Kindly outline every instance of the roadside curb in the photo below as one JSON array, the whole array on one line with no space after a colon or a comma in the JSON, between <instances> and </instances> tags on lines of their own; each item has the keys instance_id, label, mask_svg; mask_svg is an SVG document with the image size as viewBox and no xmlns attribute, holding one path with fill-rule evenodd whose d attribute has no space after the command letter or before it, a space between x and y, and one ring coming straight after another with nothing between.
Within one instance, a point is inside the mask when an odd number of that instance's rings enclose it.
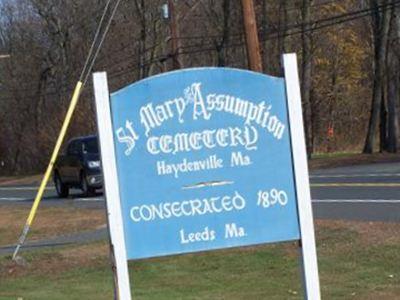
<instances>
[{"instance_id":1,"label":"roadside curb","mask_svg":"<svg viewBox=\"0 0 400 300\"><path fill-rule=\"evenodd\" d=\"M34 241L26 243L20 250L22 252L45 248L50 248L54 247L65 246L73 244L83 244L97 241L106 239L108 234L107 232L107 228L103 226L99 226L100 228L93 230L89 231L85 231L73 234L60 236L44 240ZM16 246L17 245L6 245L4 246L0 246L0 255L7 255L12 254Z\"/></svg>"}]
</instances>

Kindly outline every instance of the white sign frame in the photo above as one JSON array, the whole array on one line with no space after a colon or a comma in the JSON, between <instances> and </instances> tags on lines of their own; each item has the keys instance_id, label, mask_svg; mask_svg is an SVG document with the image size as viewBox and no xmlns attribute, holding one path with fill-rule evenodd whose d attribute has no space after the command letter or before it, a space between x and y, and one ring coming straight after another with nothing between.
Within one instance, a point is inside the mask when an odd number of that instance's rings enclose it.
<instances>
[{"instance_id":1,"label":"white sign frame","mask_svg":"<svg viewBox=\"0 0 400 300\"><path fill-rule=\"evenodd\" d=\"M289 118L290 138L292 146L293 165L296 190L299 221L301 238L301 248L305 293L305 298L311 300L317 300L321 299L319 279L311 199L307 159L301 102L301 97L296 54L284 54L283 59ZM119 299L130 300L131 296L129 276L122 217L115 152L114 136L112 125L109 93L106 72L93 73L94 90L96 103L96 109L104 182L110 233L111 240L115 253Z\"/></svg>"},{"instance_id":2,"label":"white sign frame","mask_svg":"<svg viewBox=\"0 0 400 300\"><path fill-rule=\"evenodd\" d=\"M131 300L131 296L129 276L128 265L125 242L122 218L118 178L115 153L114 136L112 125L109 92L107 80L107 76L105 72L93 73L94 90L96 105L97 124L99 133L99 138L101 157L101 161L104 179L104 186L110 237L116 265L117 281L117 289L118 299Z\"/></svg>"},{"instance_id":3,"label":"white sign frame","mask_svg":"<svg viewBox=\"0 0 400 300\"><path fill-rule=\"evenodd\" d=\"M318 300L321 298L319 281L317 257L315 239L313 216L311 201L307 155L305 141L301 96L298 73L297 54L283 54L283 60L289 117L290 135L292 146L292 152L297 199L297 203L301 238L301 245L303 264L303 274L305 289L306 299L313 300Z\"/></svg>"}]
</instances>

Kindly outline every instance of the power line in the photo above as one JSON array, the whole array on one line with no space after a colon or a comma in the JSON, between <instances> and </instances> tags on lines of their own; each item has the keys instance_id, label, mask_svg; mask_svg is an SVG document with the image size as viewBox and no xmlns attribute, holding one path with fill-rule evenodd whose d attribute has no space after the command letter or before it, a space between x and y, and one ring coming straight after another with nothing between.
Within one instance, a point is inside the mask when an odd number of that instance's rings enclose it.
<instances>
[{"instance_id":1,"label":"power line","mask_svg":"<svg viewBox=\"0 0 400 300\"><path fill-rule=\"evenodd\" d=\"M105 7L98 26L92 43L83 68L81 74L79 78L79 82L83 80L84 73L88 65L97 40L99 35L106 15L110 4L112 0L108 0Z\"/></svg>"},{"instance_id":2,"label":"power line","mask_svg":"<svg viewBox=\"0 0 400 300\"><path fill-rule=\"evenodd\" d=\"M355 20L363 18L369 16L372 11L380 12L386 9L391 8L391 9L400 6L400 0L371 9L366 9L349 13L347 13L330 18L318 20L314 22L300 24L301 26L296 27L302 27L308 24L309 28L307 29L285 34L284 36L288 36L295 35L307 32L316 31L325 28L338 25ZM324 24L323 23L327 21L334 21L338 20L335 22ZM298 29L294 27L290 29Z\"/></svg>"},{"instance_id":3,"label":"power line","mask_svg":"<svg viewBox=\"0 0 400 300\"><path fill-rule=\"evenodd\" d=\"M280 37L284 36L284 37L296 35L301 34L307 32L311 32L323 29L331 26L335 26L343 23L366 17L372 12L376 11L381 12L381 11L390 7L392 8L396 7L400 4L400 0L395 1L385 5L381 5L376 8L366 9L361 10L343 14L328 18L322 19L307 23L303 23L290 27L293 29L302 28L305 24L309 24L309 28L304 30L300 30L293 32L284 34L279 36ZM209 48L205 48L189 51L180 51L179 54L182 55L187 55L205 52L214 51L215 47ZM114 78L122 76L127 74L137 69L137 67L132 69L126 70L122 70L118 72L111 74L110 78ZM152 59L152 60L147 61L142 65L149 65L162 59L167 59L170 57L167 55L162 55ZM229 48L240 47L244 45L242 41L241 43L227 45L223 48ZM278 33L274 31L275 34L264 39L261 41L265 41L275 39L278 37ZM326 24L322 24L327 21L336 21ZM316 26L312 26L315 24L321 24ZM205 46L210 46L213 44L209 44ZM185 47L181 48L185 50Z\"/></svg>"},{"instance_id":4,"label":"power line","mask_svg":"<svg viewBox=\"0 0 400 300\"><path fill-rule=\"evenodd\" d=\"M261 40L263 41L272 40L281 37L285 37L292 36L307 32L312 32L351 21L366 17L372 12L382 12L384 9L398 7L400 0L397 0L374 8L364 9L334 16L305 23L293 24L289 26L288 31L295 30L292 32L280 33L276 30L269 32L269 36ZM116 78L134 71L141 67L147 66L153 63L162 61L170 58L169 54L157 55L151 59L146 61L141 65L136 66L132 68L131 67L139 63L138 59L132 62L128 68L109 74L111 78ZM181 48L179 54L182 55L186 55L212 51L216 51L213 43L209 43L207 44L202 44L203 47L198 47L198 45L190 45ZM138 56L134 55L129 55L124 58L113 63L112 67L118 66L121 63L127 62L126 60ZM223 46L223 49L239 47L243 46L243 42L237 42ZM189 38L197 39L212 38L219 37L217 36L194 36ZM144 52L144 54L161 44L160 43L147 48ZM235 36L240 37L239 33L234 35ZM42 96L46 96L48 94L42 94ZM193 50L189 50L193 48L198 48ZM304 29L307 25L309 28ZM92 61L92 67L94 62Z\"/></svg>"},{"instance_id":5,"label":"power line","mask_svg":"<svg viewBox=\"0 0 400 300\"><path fill-rule=\"evenodd\" d=\"M327 27L334 26L347 22L366 17L372 12L377 11L379 12L387 8L392 7L390 8L398 7L400 3L400 0L398 0L391 3L384 5L379 6L376 8L369 9L365 9L348 13L343 14L328 18L318 20L307 23L302 23L293 25L288 29L291 30L305 27L306 24L310 27L307 29L302 29L297 31L284 34L283 36L290 36L308 32L316 31ZM273 34L262 40L263 41L271 40L277 38L279 33L274 30ZM242 43L233 44L225 46L225 48L241 46L244 44ZM194 53L201 52L202 49L198 49L201 51L189 52L180 52L180 54L190 54ZM210 49L205 49L205 51L215 50L215 47ZM327 21L336 21L325 24L322 24ZM282 34L279 35L281 38ZM211 44L205 45L210 46Z\"/></svg>"},{"instance_id":6,"label":"power line","mask_svg":"<svg viewBox=\"0 0 400 300\"><path fill-rule=\"evenodd\" d=\"M98 47L92 59L92 61L87 69L87 73L83 82L82 81L78 81L73 93L72 97L71 102L67 110L66 116L61 128L60 134L59 134L47 168L36 195L30 212L17 243L16 247L13 254L12 259L15 260L19 250L22 245L23 245L28 234L43 195L45 187L47 184L53 170L53 167L55 163L66 133L70 122L77 104L82 88L85 84L87 80L99 51L102 44L108 31L111 21L114 16L118 6L121 0L117 0L115 7L111 14L110 19L99 42ZM107 10L108 6L104 9ZM81 73L84 74L85 70ZM99 28L100 26L103 24L99 24ZM97 35L95 39L96 40L98 35Z\"/></svg>"},{"instance_id":7,"label":"power line","mask_svg":"<svg viewBox=\"0 0 400 300\"><path fill-rule=\"evenodd\" d=\"M217 39L222 37L219 35L200 35L198 36L190 36L178 37L175 39L184 40L190 40L209 39ZM343 1L345 0L331 0L312 5L311 7L317 7ZM230 39L235 38L241 38L244 36L243 33L239 33L228 36ZM133 56L128 56L127 58L121 59L115 62L113 62L113 67L117 64L122 63L127 59L131 58ZM152 46L145 50L142 54L144 54L152 50L162 43L158 43L158 44ZM184 47L185 49L189 47L194 48L199 47L196 45L192 45ZM286 9L289 10L299 9L300 8L294 7L290 7ZM114 50L113 53L117 52L118 50ZM139 60L137 60L136 63L139 63ZM120 50L124 50L125 48L120 49ZM169 55L166 59L170 58ZM298 26L300 25L295 25Z\"/></svg>"},{"instance_id":8,"label":"power line","mask_svg":"<svg viewBox=\"0 0 400 300\"><path fill-rule=\"evenodd\" d=\"M122 0L117 0L113 10L112 9L111 15L105 29L103 34L101 38L96 51L92 60L91 64L90 64L83 82L83 86L85 86L91 71L93 67L100 50L105 39L108 31L111 25L113 19L116 13L118 7L121 1Z\"/></svg>"},{"instance_id":9,"label":"power line","mask_svg":"<svg viewBox=\"0 0 400 300\"><path fill-rule=\"evenodd\" d=\"M101 30L102 25L110 4L111 0L108 0L103 12L99 25L97 28L94 40L93 41L83 69L81 74L80 79L82 79L87 67L92 54L93 49L96 41ZM221 36L215 35L213 36L209 35L207 36L200 36L180 37L180 39L209 39L213 38L216 39ZM312 5L312 7L320 6L335 2L331 0L325 2ZM230 35L230 39L235 38L240 38L243 36L242 32L234 35ZM158 45L155 45L145 50L142 54L144 54L153 49ZM192 45L185 47L185 50L189 48L197 48L197 45ZM93 59L91 63L91 67L89 69L91 70L94 64L95 59ZM124 62L124 60L120 60L116 62L117 65ZM297 7L290 7L286 9L288 10L297 9ZM122 51L126 49L123 47L118 50L114 50L113 53L120 50ZM86 79L91 71L87 71ZM85 26L81 26L77 28L82 28ZM99 51L100 47L98 47L97 52ZM133 56L131 56L126 58L128 59ZM166 57L167 60L170 57ZM335 0L338 1L343 1L341 0ZM115 66L115 64L112 65Z\"/></svg>"}]
</instances>

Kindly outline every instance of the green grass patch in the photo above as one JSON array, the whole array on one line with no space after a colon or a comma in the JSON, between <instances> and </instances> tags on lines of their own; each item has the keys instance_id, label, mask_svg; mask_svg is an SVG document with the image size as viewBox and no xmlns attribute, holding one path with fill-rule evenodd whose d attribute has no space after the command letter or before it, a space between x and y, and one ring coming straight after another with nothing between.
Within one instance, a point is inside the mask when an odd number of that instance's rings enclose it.
<instances>
[{"instance_id":1,"label":"green grass patch","mask_svg":"<svg viewBox=\"0 0 400 300\"><path fill-rule=\"evenodd\" d=\"M360 153L355 151L354 152L350 152L348 151L346 152L321 152L313 153L312 155L312 159L318 159L331 158L335 158L350 157Z\"/></svg>"},{"instance_id":2,"label":"green grass patch","mask_svg":"<svg viewBox=\"0 0 400 300\"><path fill-rule=\"evenodd\" d=\"M303 299L300 273L301 274L297 247L295 243L278 244L151 259L129 262L133 299L298 299ZM318 222L317 240L322 299L396 299L400 293L400 243L392 241L387 243L385 238L375 240L382 234L375 232L374 243L369 243L368 236L374 233L374 226L369 224L367 237L359 227L335 223L328 226ZM27 267L17 267L11 263L9 257L0 257L0 300L21 298L26 299L113 299L113 284L112 275L107 256L107 244L97 243L73 248L69 247L28 253L23 256L27 261ZM384 231L385 227L381 225L378 229ZM392 225L391 230L397 229Z\"/></svg>"}]
</instances>

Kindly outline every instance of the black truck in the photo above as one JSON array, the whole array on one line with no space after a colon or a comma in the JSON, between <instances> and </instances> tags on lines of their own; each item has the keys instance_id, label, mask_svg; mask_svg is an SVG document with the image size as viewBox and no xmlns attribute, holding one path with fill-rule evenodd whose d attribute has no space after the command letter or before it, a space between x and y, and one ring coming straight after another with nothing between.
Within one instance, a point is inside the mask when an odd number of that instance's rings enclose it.
<instances>
[{"instance_id":1,"label":"black truck","mask_svg":"<svg viewBox=\"0 0 400 300\"><path fill-rule=\"evenodd\" d=\"M89 196L94 194L96 189L102 188L103 181L101 169L98 142L97 136L93 135L83 137L75 138L69 141L64 153L57 158L54 168L54 182L58 196L63 198L68 196L70 188L80 188L85 196Z\"/></svg>"}]
</instances>

